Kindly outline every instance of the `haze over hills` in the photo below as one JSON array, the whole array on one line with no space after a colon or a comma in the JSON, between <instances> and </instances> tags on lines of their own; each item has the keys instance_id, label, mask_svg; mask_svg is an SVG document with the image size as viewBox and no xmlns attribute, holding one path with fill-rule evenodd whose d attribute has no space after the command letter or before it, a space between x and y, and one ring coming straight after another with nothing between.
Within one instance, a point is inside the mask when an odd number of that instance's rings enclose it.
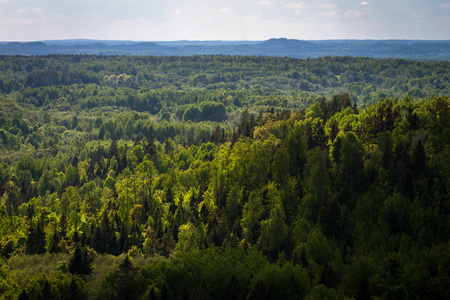
<instances>
[{"instance_id":1,"label":"haze over hills","mask_svg":"<svg viewBox=\"0 0 450 300\"><path fill-rule=\"evenodd\" d=\"M280 38L263 41L152 41L147 42L131 41L97 40L78 39L74 40L54 40L31 42L0 42L0 55L38 55L61 54L90 54L113 55L178 55L182 56L199 55L245 55L268 56L283 56L297 58L311 58L327 56L359 56L375 58L400 58L416 60L450 60L450 40L441 41L421 40L316 40L307 41L291 39Z\"/></svg>"}]
</instances>

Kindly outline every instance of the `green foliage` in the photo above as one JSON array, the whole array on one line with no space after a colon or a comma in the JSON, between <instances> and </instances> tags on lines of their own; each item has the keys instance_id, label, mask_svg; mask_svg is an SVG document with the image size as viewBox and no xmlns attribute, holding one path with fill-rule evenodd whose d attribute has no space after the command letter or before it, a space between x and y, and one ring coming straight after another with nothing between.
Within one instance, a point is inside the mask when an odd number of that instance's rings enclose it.
<instances>
[{"instance_id":1,"label":"green foliage","mask_svg":"<svg viewBox=\"0 0 450 300\"><path fill-rule=\"evenodd\" d=\"M278 253L281 245L286 237L288 232L288 228L285 223L285 216L284 209L282 203L276 203L270 213L270 219L265 220L261 222L261 235L258 242L262 248L272 252Z\"/></svg>"},{"instance_id":2,"label":"green foliage","mask_svg":"<svg viewBox=\"0 0 450 300\"><path fill-rule=\"evenodd\" d=\"M426 94L448 94L448 63L356 58L330 58L307 60L284 58L206 56L188 57L137 57L51 56L47 57L0 57L0 76L7 87L0 88L0 254L0 289L7 297L50 298L60 295L106 299L150 297L235 299L402 298L448 299L448 261L450 176L450 102L447 95L418 99ZM408 91L416 96L396 99Z\"/></svg>"},{"instance_id":3,"label":"green foliage","mask_svg":"<svg viewBox=\"0 0 450 300\"><path fill-rule=\"evenodd\" d=\"M178 236L178 242L176 246L176 251L182 254L198 249L200 242L200 234L198 230L192 223L188 222L188 223L180 226Z\"/></svg>"},{"instance_id":4,"label":"green foliage","mask_svg":"<svg viewBox=\"0 0 450 300\"><path fill-rule=\"evenodd\" d=\"M133 265L129 257L125 256L123 260L119 265L117 270L114 275L114 278L110 279L113 281L113 287L116 293L117 299L137 299L141 291L138 281L137 275L138 275L136 268Z\"/></svg>"}]
</instances>

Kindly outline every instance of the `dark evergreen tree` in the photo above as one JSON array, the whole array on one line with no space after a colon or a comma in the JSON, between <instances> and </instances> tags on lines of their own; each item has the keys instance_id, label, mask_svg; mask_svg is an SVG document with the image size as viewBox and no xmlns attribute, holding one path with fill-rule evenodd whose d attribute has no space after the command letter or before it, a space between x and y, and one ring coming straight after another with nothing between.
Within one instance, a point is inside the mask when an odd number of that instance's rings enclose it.
<instances>
[{"instance_id":1,"label":"dark evergreen tree","mask_svg":"<svg viewBox=\"0 0 450 300\"><path fill-rule=\"evenodd\" d=\"M161 289L160 296L160 300L171 300L172 298L172 296L168 286L166 282L164 281L163 285Z\"/></svg>"},{"instance_id":2,"label":"dark evergreen tree","mask_svg":"<svg viewBox=\"0 0 450 300\"><path fill-rule=\"evenodd\" d=\"M137 281L137 270L133 265L130 259L127 254L120 264L115 274L114 285L113 287L115 290L119 299L138 299L139 293L140 288Z\"/></svg>"},{"instance_id":3,"label":"dark evergreen tree","mask_svg":"<svg viewBox=\"0 0 450 300\"><path fill-rule=\"evenodd\" d=\"M217 145L223 141L222 131L219 125L217 125L214 130L212 134L211 135L211 139L210 141Z\"/></svg>"},{"instance_id":4,"label":"dark evergreen tree","mask_svg":"<svg viewBox=\"0 0 450 300\"><path fill-rule=\"evenodd\" d=\"M25 253L30 255L36 253L36 239L35 228L33 223L31 223L29 228L28 237L27 237Z\"/></svg>"},{"instance_id":5,"label":"dark evergreen tree","mask_svg":"<svg viewBox=\"0 0 450 300\"><path fill-rule=\"evenodd\" d=\"M28 203L27 208L26 216L29 223L33 218L34 216L34 206L30 203Z\"/></svg>"},{"instance_id":6,"label":"dark evergreen tree","mask_svg":"<svg viewBox=\"0 0 450 300\"><path fill-rule=\"evenodd\" d=\"M228 284L227 293L225 297L226 300L232 300L239 299L240 293L239 289L239 285L236 277L233 273Z\"/></svg>"},{"instance_id":7,"label":"dark evergreen tree","mask_svg":"<svg viewBox=\"0 0 450 300\"><path fill-rule=\"evenodd\" d=\"M407 117L407 119L409 126L409 130L413 130L414 131L420 129L420 119L417 114L416 112L412 112L412 114L409 110Z\"/></svg>"},{"instance_id":8,"label":"dark evergreen tree","mask_svg":"<svg viewBox=\"0 0 450 300\"><path fill-rule=\"evenodd\" d=\"M114 157L117 159L119 158L118 153L119 155L118 150L117 140L118 139L114 138L111 143L108 153L108 157L110 160L113 156Z\"/></svg>"},{"instance_id":9,"label":"dark evergreen tree","mask_svg":"<svg viewBox=\"0 0 450 300\"><path fill-rule=\"evenodd\" d=\"M148 299L157 300L159 299L158 295L157 295L155 290L153 286L150 291L150 293Z\"/></svg>"},{"instance_id":10,"label":"dark evergreen tree","mask_svg":"<svg viewBox=\"0 0 450 300\"><path fill-rule=\"evenodd\" d=\"M393 172L393 179L398 190L404 195L409 195L411 191L410 186L411 188L412 173L411 168L410 157L408 151L408 146L406 141L402 140L395 146L394 154L395 162Z\"/></svg>"},{"instance_id":11,"label":"dark evergreen tree","mask_svg":"<svg viewBox=\"0 0 450 300\"><path fill-rule=\"evenodd\" d=\"M242 112L240 122L238 129L238 135L244 137L252 137L253 135L253 130L256 123L255 119L253 114L249 113L248 109L246 109L246 110Z\"/></svg>"},{"instance_id":12,"label":"dark evergreen tree","mask_svg":"<svg viewBox=\"0 0 450 300\"><path fill-rule=\"evenodd\" d=\"M118 242L116 233L114 229L111 230L113 231L111 231L108 243L107 253L114 255L119 255L120 253L119 246L119 242Z\"/></svg>"},{"instance_id":13,"label":"dark evergreen tree","mask_svg":"<svg viewBox=\"0 0 450 300\"><path fill-rule=\"evenodd\" d=\"M146 154L150 154L150 156L153 156L156 152L156 148L154 144L154 132L152 124L149 128L147 136L147 140L145 146L144 151Z\"/></svg>"},{"instance_id":14,"label":"dark evergreen tree","mask_svg":"<svg viewBox=\"0 0 450 300\"><path fill-rule=\"evenodd\" d=\"M387 131L392 131L394 127L394 123L395 119L394 118L394 114L390 105L388 105L385 109L384 114L385 118L384 125L384 130Z\"/></svg>"},{"instance_id":15,"label":"dark evergreen tree","mask_svg":"<svg viewBox=\"0 0 450 300\"><path fill-rule=\"evenodd\" d=\"M76 229L72 237L72 241L74 244L78 244L80 242L80 238L77 230Z\"/></svg>"},{"instance_id":16,"label":"dark evergreen tree","mask_svg":"<svg viewBox=\"0 0 450 300\"><path fill-rule=\"evenodd\" d=\"M320 283L325 285L330 288L335 288L335 287L337 283L337 279L335 273L335 272L328 262L325 262L321 269L320 270L320 274L319 281Z\"/></svg>"},{"instance_id":17,"label":"dark evergreen tree","mask_svg":"<svg viewBox=\"0 0 450 300\"><path fill-rule=\"evenodd\" d=\"M280 292L275 282L276 281L272 281L267 291L266 299L280 299L281 297Z\"/></svg>"},{"instance_id":18,"label":"dark evergreen tree","mask_svg":"<svg viewBox=\"0 0 450 300\"><path fill-rule=\"evenodd\" d=\"M125 225L123 223L120 228L119 246L121 250L121 252L127 252L128 248L129 250L129 246L128 239L129 239L128 235L128 231Z\"/></svg>"},{"instance_id":19,"label":"dark evergreen tree","mask_svg":"<svg viewBox=\"0 0 450 300\"><path fill-rule=\"evenodd\" d=\"M52 235L48 249L48 252L51 253L57 253L61 251L60 246L59 248L59 243L61 240L60 236L57 230L55 229Z\"/></svg>"},{"instance_id":20,"label":"dark evergreen tree","mask_svg":"<svg viewBox=\"0 0 450 300\"><path fill-rule=\"evenodd\" d=\"M257 280L253 288L249 293L247 297L247 300L264 300L268 299L266 290L265 285L263 280L259 279L260 280Z\"/></svg>"},{"instance_id":21,"label":"dark evergreen tree","mask_svg":"<svg viewBox=\"0 0 450 300\"><path fill-rule=\"evenodd\" d=\"M59 221L59 233L62 238L66 238L67 232L67 218L64 212L62 212Z\"/></svg>"},{"instance_id":22,"label":"dark evergreen tree","mask_svg":"<svg viewBox=\"0 0 450 300\"><path fill-rule=\"evenodd\" d=\"M29 231L26 244L26 253L29 254L42 254L46 252L46 238L44 229L44 225L40 218L39 218L36 223L37 224L32 223L31 222Z\"/></svg>"},{"instance_id":23,"label":"dark evergreen tree","mask_svg":"<svg viewBox=\"0 0 450 300\"><path fill-rule=\"evenodd\" d=\"M52 292L52 290L49 282L47 278L48 277L45 277L41 292L41 298L44 299L53 299L55 298Z\"/></svg>"},{"instance_id":24,"label":"dark evergreen tree","mask_svg":"<svg viewBox=\"0 0 450 300\"><path fill-rule=\"evenodd\" d=\"M338 202L334 199L330 200L332 201L327 201L326 205L322 206L320 209L318 220L323 230L323 233L329 238L338 238L339 236L340 219L341 215L341 210Z\"/></svg>"},{"instance_id":25,"label":"dark evergreen tree","mask_svg":"<svg viewBox=\"0 0 450 300\"><path fill-rule=\"evenodd\" d=\"M112 234L111 230L111 226L108 214L106 210L104 210L102 214L102 220L100 226L101 238L101 242L103 245L103 251L108 252L109 244L108 244Z\"/></svg>"},{"instance_id":26,"label":"dark evergreen tree","mask_svg":"<svg viewBox=\"0 0 450 300\"><path fill-rule=\"evenodd\" d=\"M421 173L425 170L426 164L426 156L425 149L421 141L419 140L413 150L412 155L412 167L414 174L416 178L420 176Z\"/></svg>"},{"instance_id":27,"label":"dark evergreen tree","mask_svg":"<svg viewBox=\"0 0 450 300\"><path fill-rule=\"evenodd\" d=\"M69 272L74 275L90 275L92 271L93 266L92 268L93 261L89 254L87 250L88 249L82 248L78 245L76 245L71 258L69 262Z\"/></svg>"},{"instance_id":28,"label":"dark evergreen tree","mask_svg":"<svg viewBox=\"0 0 450 300\"><path fill-rule=\"evenodd\" d=\"M74 156L71 163L73 167L77 168L78 166L79 160L77 155L74 155Z\"/></svg>"},{"instance_id":29,"label":"dark evergreen tree","mask_svg":"<svg viewBox=\"0 0 450 300\"><path fill-rule=\"evenodd\" d=\"M30 299L25 289L22 289L22 290L17 299L20 300L26 300Z\"/></svg>"},{"instance_id":30,"label":"dark evergreen tree","mask_svg":"<svg viewBox=\"0 0 450 300\"><path fill-rule=\"evenodd\" d=\"M84 298L83 295L82 287L79 284L75 276L72 276L69 287L68 299L72 300L76 300Z\"/></svg>"},{"instance_id":31,"label":"dark evergreen tree","mask_svg":"<svg viewBox=\"0 0 450 300\"><path fill-rule=\"evenodd\" d=\"M179 299L182 300L187 300L191 299L190 294L189 286L188 286L187 282L184 282L182 289L181 294Z\"/></svg>"},{"instance_id":32,"label":"dark evergreen tree","mask_svg":"<svg viewBox=\"0 0 450 300\"><path fill-rule=\"evenodd\" d=\"M99 253L104 253L105 251L105 247L103 235L100 226L95 226L92 242L92 246L98 254Z\"/></svg>"}]
</instances>

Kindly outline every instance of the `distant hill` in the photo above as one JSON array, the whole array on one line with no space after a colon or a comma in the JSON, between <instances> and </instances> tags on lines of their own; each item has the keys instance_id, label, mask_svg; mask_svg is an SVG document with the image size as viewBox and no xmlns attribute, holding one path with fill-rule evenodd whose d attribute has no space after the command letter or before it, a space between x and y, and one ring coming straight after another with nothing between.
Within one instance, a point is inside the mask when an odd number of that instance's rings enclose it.
<instances>
[{"instance_id":1,"label":"distant hill","mask_svg":"<svg viewBox=\"0 0 450 300\"><path fill-rule=\"evenodd\" d=\"M259 43L259 46L266 47L276 47L280 48L280 47L284 48L301 47L313 47L316 45L311 42L304 41L300 40L292 39L281 38L277 39L273 38L266 41Z\"/></svg>"},{"instance_id":2,"label":"distant hill","mask_svg":"<svg viewBox=\"0 0 450 300\"><path fill-rule=\"evenodd\" d=\"M178 55L182 56L199 55L241 55L264 56L277 56L299 58L312 58L328 56L359 56L377 58L401 58L415 60L450 60L450 41L398 40L341 40L309 41L281 38L274 38L264 41L176 41L156 42L82 40L59 40L31 42L0 42L0 55L38 55L61 54L91 54L114 55Z\"/></svg>"}]
</instances>

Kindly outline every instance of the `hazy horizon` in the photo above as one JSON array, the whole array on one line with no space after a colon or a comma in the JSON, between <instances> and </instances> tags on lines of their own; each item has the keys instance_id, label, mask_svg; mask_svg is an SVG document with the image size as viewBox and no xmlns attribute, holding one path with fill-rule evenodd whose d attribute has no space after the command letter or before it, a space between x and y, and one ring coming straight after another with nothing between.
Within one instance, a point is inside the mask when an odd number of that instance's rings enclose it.
<instances>
[{"instance_id":1,"label":"hazy horizon","mask_svg":"<svg viewBox=\"0 0 450 300\"><path fill-rule=\"evenodd\" d=\"M143 43L147 42L160 43L179 43L183 42L192 43L217 43L221 42L228 43L243 43L247 42L254 43L262 42L273 39L286 39L283 37L275 37L273 38L253 40L250 39L246 40L227 40L223 39L211 40L191 40L187 39L169 40L140 40L118 39L100 39L78 38L69 38L37 40L0 40L1 43L12 43L16 42L19 43L56 42L54 43L63 42L79 41L84 42L112 42L117 43L121 42L126 43ZM450 37L449 39L354 39L351 38L347 39L288 39L291 40L296 40L310 42L320 42L347 41L372 41L376 42L381 41L404 41L431 42L435 41L437 42L441 41L445 42L450 41Z\"/></svg>"}]
</instances>

